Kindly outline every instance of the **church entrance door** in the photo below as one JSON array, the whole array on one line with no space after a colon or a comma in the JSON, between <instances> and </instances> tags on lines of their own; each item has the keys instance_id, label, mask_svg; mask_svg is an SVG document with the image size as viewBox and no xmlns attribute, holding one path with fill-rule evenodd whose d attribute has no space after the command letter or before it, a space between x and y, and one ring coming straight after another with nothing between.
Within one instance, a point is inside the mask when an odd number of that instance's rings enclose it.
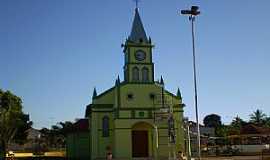
<instances>
[{"instance_id":1,"label":"church entrance door","mask_svg":"<svg viewBox=\"0 0 270 160\"><path fill-rule=\"evenodd\" d=\"M132 156L135 157L148 157L148 131L141 130L135 131L137 130L133 131L132 132Z\"/></svg>"}]
</instances>

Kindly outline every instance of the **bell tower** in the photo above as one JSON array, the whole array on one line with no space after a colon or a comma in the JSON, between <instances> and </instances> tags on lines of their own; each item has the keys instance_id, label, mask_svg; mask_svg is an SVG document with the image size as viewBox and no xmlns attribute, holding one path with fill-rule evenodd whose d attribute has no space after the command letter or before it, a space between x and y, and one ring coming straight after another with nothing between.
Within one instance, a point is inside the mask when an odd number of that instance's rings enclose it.
<instances>
[{"instance_id":1,"label":"bell tower","mask_svg":"<svg viewBox=\"0 0 270 160\"><path fill-rule=\"evenodd\" d=\"M135 13L135 14L132 26L131 32L128 38L123 46L124 48L123 52L124 52L125 59L124 72L124 81L127 83L154 83L154 65L152 61L152 50L153 46L151 42L151 38L147 38L139 13L138 9L136 6Z\"/></svg>"}]
</instances>

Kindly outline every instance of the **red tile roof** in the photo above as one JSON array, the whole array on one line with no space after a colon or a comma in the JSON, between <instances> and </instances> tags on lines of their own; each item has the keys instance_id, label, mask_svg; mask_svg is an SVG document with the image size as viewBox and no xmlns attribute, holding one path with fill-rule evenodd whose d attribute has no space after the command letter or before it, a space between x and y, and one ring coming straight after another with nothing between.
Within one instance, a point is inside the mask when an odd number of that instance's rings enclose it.
<instances>
[{"instance_id":1,"label":"red tile roof","mask_svg":"<svg viewBox=\"0 0 270 160\"><path fill-rule=\"evenodd\" d=\"M260 127L253 124L249 124L245 125L241 128L240 133L241 134L270 134L270 128L264 127Z\"/></svg>"},{"instance_id":2,"label":"red tile roof","mask_svg":"<svg viewBox=\"0 0 270 160\"><path fill-rule=\"evenodd\" d=\"M89 131L89 119L79 119L78 121L73 124L73 132L84 132Z\"/></svg>"}]
</instances>

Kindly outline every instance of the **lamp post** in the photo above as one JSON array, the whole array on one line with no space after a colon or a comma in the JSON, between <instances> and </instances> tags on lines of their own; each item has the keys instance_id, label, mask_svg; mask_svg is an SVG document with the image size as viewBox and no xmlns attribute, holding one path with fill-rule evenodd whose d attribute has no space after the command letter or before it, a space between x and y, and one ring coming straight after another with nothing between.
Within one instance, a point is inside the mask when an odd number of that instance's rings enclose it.
<instances>
[{"instance_id":1,"label":"lamp post","mask_svg":"<svg viewBox=\"0 0 270 160\"><path fill-rule=\"evenodd\" d=\"M193 69L194 87L194 92L195 110L196 114L197 132L198 156L199 160L201 159L201 153L200 146L201 148L200 137L200 130L198 114L198 107L197 90L197 86L196 69L196 65L195 48L195 43L194 36L195 38L194 29L194 25L195 17L200 14L200 11L198 11L199 7L197 6L192 6L190 10L181 10L181 14L184 15L189 15L189 21L191 21L192 33L192 37L193 61Z\"/></svg>"}]
</instances>

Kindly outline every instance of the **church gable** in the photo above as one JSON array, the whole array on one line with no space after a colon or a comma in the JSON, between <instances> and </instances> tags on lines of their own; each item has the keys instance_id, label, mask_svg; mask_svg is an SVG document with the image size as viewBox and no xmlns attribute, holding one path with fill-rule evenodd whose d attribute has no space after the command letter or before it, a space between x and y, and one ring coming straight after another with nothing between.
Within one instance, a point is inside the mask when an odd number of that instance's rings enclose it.
<instances>
[{"instance_id":1,"label":"church gable","mask_svg":"<svg viewBox=\"0 0 270 160\"><path fill-rule=\"evenodd\" d=\"M157 108L162 107L162 87L156 84L127 84L123 86L122 86L120 90L121 96L121 108ZM164 96L165 103L169 105L176 104L181 104L181 97L179 97L173 94L168 91L164 90L163 94Z\"/></svg>"},{"instance_id":2,"label":"church gable","mask_svg":"<svg viewBox=\"0 0 270 160\"><path fill-rule=\"evenodd\" d=\"M93 98L93 102L91 103L96 104L114 104L115 98L114 100L115 96L115 87L113 87L109 89L100 94Z\"/></svg>"},{"instance_id":3,"label":"church gable","mask_svg":"<svg viewBox=\"0 0 270 160\"><path fill-rule=\"evenodd\" d=\"M158 103L161 103L162 88L163 87L158 84L144 84L130 83L132 84L126 83L121 83L119 86L119 91L116 91L117 87L113 87L94 97L93 99L93 103L97 106L99 106L95 104L115 104L117 97L120 96L121 103L121 107L130 107L137 108L141 106L142 107L153 107L153 105L158 105ZM173 104L181 104L181 97L170 92L166 90L165 89L163 93L165 96L165 101L169 103L169 101Z\"/></svg>"}]
</instances>

